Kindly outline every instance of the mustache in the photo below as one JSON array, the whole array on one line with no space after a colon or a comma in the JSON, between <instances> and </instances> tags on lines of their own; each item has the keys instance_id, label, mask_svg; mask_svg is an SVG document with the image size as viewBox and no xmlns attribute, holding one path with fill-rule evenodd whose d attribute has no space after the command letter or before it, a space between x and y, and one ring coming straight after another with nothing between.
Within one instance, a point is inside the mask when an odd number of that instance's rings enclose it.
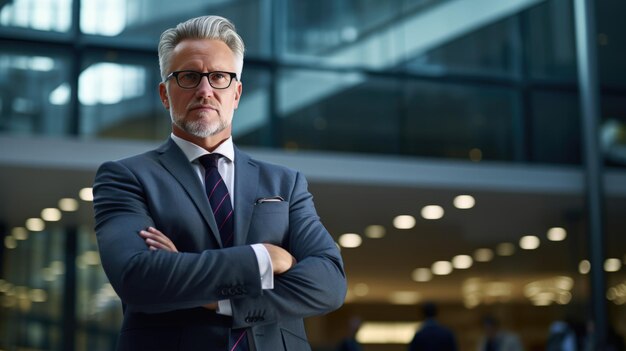
<instances>
[{"instance_id":1,"label":"mustache","mask_svg":"<svg viewBox=\"0 0 626 351\"><path fill-rule=\"evenodd\" d=\"M195 102L197 103L193 103L187 107L190 110L201 108L208 108L206 107L213 109L218 110L218 107L211 103L205 102Z\"/></svg>"}]
</instances>

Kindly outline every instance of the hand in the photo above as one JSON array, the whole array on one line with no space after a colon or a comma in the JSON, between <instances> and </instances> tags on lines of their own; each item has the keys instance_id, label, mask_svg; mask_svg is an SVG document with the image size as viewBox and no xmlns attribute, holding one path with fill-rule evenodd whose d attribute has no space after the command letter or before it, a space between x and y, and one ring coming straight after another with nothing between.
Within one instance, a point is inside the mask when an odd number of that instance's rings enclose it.
<instances>
[{"instance_id":1,"label":"hand","mask_svg":"<svg viewBox=\"0 0 626 351\"><path fill-rule=\"evenodd\" d=\"M278 246L270 244L263 244L267 250L270 256L273 268L273 274L281 274L287 271L297 263L296 259L286 250Z\"/></svg>"},{"instance_id":2,"label":"hand","mask_svg":"<svg viewBox=\"0 0 626 351\"><path fill-rule=\"evenodd\" d=\"M147 230L143 230L138 233L144 239L150 250L157 250L162 249L171 252L179 252L171 240L164 234L155 228L151 227L148 227Z\"/></svg>"}]
</instances>

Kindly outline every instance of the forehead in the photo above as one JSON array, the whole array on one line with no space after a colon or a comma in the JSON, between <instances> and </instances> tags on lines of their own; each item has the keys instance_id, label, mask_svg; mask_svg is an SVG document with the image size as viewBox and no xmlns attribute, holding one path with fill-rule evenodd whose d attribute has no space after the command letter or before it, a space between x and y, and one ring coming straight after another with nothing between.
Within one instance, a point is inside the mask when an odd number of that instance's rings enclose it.
<instances>
[{"instance_id":1,"label":"forehead","mask_svg":"<svg viewBox=\"0 0 626 351\"><path fill-rule=\"evenodd\" d=\"M222 41L213 39L186 39L177 44L172 53L171 60L171 70L190 69L227 70L233 70L235 67L235 56L231 49Z\"/></svg>"}]
</instances>

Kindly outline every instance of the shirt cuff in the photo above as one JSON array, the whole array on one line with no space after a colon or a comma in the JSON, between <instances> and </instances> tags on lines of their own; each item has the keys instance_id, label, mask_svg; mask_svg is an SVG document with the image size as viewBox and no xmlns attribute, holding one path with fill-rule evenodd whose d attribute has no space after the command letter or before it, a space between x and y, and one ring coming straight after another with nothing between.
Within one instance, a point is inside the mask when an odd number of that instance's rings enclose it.
<instances>
[{"instance_id":1,"label":"shirt cuff","mask_svg":"<svg viewBox=\"0 0 626 351\"><path fill-rule=\"evenodd\" d=\"M223 315L232 316L232 309L231 305L230 300L219 300L218 303L218 307L216 311L216 313Z\"/></svg>"},{"instance_id":2,"label":"shirt cuff","mask_svg":"<svg viewBox=\"0 0 626 351\"><path fill-rule=\"evenodd\" d=\"M259 270L261 282L261 286L263 290L273 289L274 285L274 279L273 268L271 260L269 253L263 244L253 244L251 246L255 253L257 259Z\"/></svg>"}]
</instances>

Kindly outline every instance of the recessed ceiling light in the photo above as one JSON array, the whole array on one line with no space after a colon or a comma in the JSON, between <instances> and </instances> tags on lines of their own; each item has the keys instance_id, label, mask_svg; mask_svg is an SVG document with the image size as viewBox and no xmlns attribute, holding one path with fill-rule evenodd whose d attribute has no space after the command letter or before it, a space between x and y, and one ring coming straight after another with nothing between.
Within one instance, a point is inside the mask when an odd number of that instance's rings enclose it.
<instances>
[{"instance_id":1,"label":"recessed ceiling light","mask_svg":"<svg viewBox=\"0 0 626 351\"><path fill-rule=\"evenodd\" d=\"M375 239L384 237L386 233L385 227L381 225L370 225L365 228L365 229L364 233L366 237Z\"/></svg>"},{"instance_id":2,"label":"recessed ceiling light","mask_svg":"<svg viewBox=\"0 0 626 351\"><path fill-rule=\"evenodd\" d=\"M79 196L81 200L91 202L89 201L93 201L93 192L92 188L88 187L84 188L82 188L79 192Z\"/></svg>"},{"instance_id":3,"label":"recessed ceiling light","mask_svg":"<svg viewBox=\"0 0 626 351\"><path fill-rule=\"evenodd\" d=\"M459 195L454 198L453 203L456 208L461 209L470 209L474 207L475 205L475 198L470 195Z\"/></svg>"},{"instance_id":4,"label":"recessed ceiling light","mask_svg":"<svg viewBox=\"0 0 626 351\"><path fill-rule=\"evenodd\" d=\"M426 282L431 280L432 278L432 273L430 269L428 268L416 268L412 273L412 279L417 282Z\"/></svg>"},{"instance_id":5,"label":"recessed ceiling light","mask_svg":"<svg viewBox=\"0 0 626 351\"><path fill-rule=\"evenodd\" d=\"M58 201L59 208L63 211L68 212L72 212L77 210L79 205L78 201L76 199L70 198L63 198Z\"/></svg>"},{"instance_id":6,"label":"recessed ceiling light","mask_svg":"<svg viewBox=\"0 0 626 351\"><path fill-rule=\"evenodd\" d=\"M512 256L515 252L515 245L511 243L502 243L497 245L496 249L496 253L500 256Z\"/></svg>"},{"instance_id":7,"label":"recessed ceiling light","mask_svg":"<svg viewBox=\"0 0 626 351\"><path fill-rule=\"evenodd\" d=\"M582 260L579 264L579 273L584 274L588 274L590 271L590 262L587 260Z\"/></svg>"},{"instance_id":8,"label":"recessed ceiling light","mask_svg":"<svg viewBox=\"0 0 626 351\"><path fill-rule=\"evenodd\" d=\"M17 247L17 243L16 239L12 236L5 236L4 240L4 244L7 249L14 249Z\"/></svg>"},{"instance_id":9,"label":"recessed ceiling light","mask_svg":"<svg viewBox=\"0 0 626 351\"><path fill-rule=\"evenodd\" d=\"M425 219L432 220L436 220L442 218L444 215L444 210L441 206L435 205L430 205L423 207L421 211L421 216Z\"/></svg>"},{"instance_id":10,"label":"recessed ceiling light","mask_svg":"<svg viewBox=\"0 0 626 351\"><path fill-rule=\"evenodd\" d=\"M43 220L52 222L61 220L62 215L60 210L56 208L46 208L42 210L41 215L41 216Z\"/></svg>"},{"instance_id":11,"label":"recessed ceiling light","mask_svg":"<svg viewBox=\"0 0 626 351\"><path fill-rule=\"evenodd\" d=\"M415 291L394 291L389 295L389 300L392 304L399 305L412 305L417 304L420 300L420 294Z\"/></svg>"},{"instance_id":12,"label":"recessed ceiling light","mask_svg":"<svg viewBox=\"0 0 626 351\"><path fill-rule=\"evenodd\" d=\"M357 283L353 288L353 292L355 296L357 296L361 297L366 296L369 292L370 290L368 285L364 283Z\"/></svg>"},{"instance_id":13,"label":"recessed ceiling light","mask_svg":"<svg viewBox=\"0 0 626 351\"><path fill-rule=\"evenodd\" d=\"M563 241L567 237L567 233L565 229L561 227L553 227L548 230L547 235L548 240L553 241Z\"/></svg>"},{"instance_id":14,"label":"recessed ceiling light","mask_svg":"<svg viewBox=\"0 0 626 351\"><path fill-rule=\"evenodd\" d=\"M30 218L26 220L25 225L26 228L31 231L43 231L45 228L45 224L43 220L39 218Z\"/></svg>"},{"instance_id":15,"label":"recessed ceiling light","mask_svg":"<svg viewBox=\"0 0 626 351\"><path fill-rule=\"evenodd\" d=\"M359 234L353 233L345 233L340 236L338 240L340 245L345 248L354 248L359 247L362 243L362 239Z\"/></svg>"},{"instance_id":16,"label":"recessed ceiling light","mask_svg":"<svg viewBox=\"0 0 626 351\"><path fill-rule=\"evenodd\" d=\"M473 263L473 260L471 256L467 255L456 255L452 260L452 266L456 269L467 269L471 267Z\"/></svg>"},{"instance_id":17,"label":"recessed ceiling light","mask_svg":"<svg viewBox=\"0 0 626 351\"><path fill-rule=\"evenodd\" d=\"M607 272L616 272L620 270L622 266L622 261L617 258L609 258L605 260L604 266L604 270Z\"/></svg>"},{"instance_id":18,"label":"recessed ceiling light","mask_svg":"<svg viewBox=\"0 0 626 351\"><path fill-rule=\"evenodd\" d=\"M16 227L12 229L11 234L16 240L27 240L28 238L28 231L23 227Z\"/></svg>"},{"instance_id":19,"label":"recessed ceiling light","mask_svg":"<svg viewBox=\"0 0 626 351\"><path fill-rule=\"evenodd\" d=\"M421 323L413 322L363 322L356 335L356 340L361 344L406 344L410 343Z\"/></svg>"},{"instance_id":20,"label":"recessed ceiling light","mask_svg":"<svg viewBox=\"0 0 626 351\"><path fill-rule=\"evenodd\" d=\"M450 261L436 261L431 267L432 273L436 275L446 275L450 274L453 270L453 267Z\"/></svg>"},{"instance_id":21,"label":"recessed ceiling light","mask_svg":"<svg viewBox=\"0 0 626 351\"><path fill-rule=\"evenodd\" d=\"M474 253L474 257L475 261L480 262L488 262L492 260L494 255L493 251L491 249L487 248L479 248L481 249L477 249Z\"/></svg>"},{"instance_id":22,"label":"recessed ceiling light","mask_svg":"<svg viewBox=\"0 0 626 351\"><path fill-rule=\"evenodd\" d=\"M520 239L519 244L522 249L528 250L532 250L537 249L540 245L540 239L536 236L530 235L526 235L528 236L524 236Z\"/></svg>"},{"instance_id":23,"label":"recessed ceiling light","mask_svg":"<svg viewBox=\"0 0 626 351\"><path fill-rule=\"evenodd\" d=\"M416 218L410 215L398 215L400 216L396 216L393 220L393 224L395 228L400 229L410 229L414 227L416 223Z\"/></svg>"}]
</instances>

